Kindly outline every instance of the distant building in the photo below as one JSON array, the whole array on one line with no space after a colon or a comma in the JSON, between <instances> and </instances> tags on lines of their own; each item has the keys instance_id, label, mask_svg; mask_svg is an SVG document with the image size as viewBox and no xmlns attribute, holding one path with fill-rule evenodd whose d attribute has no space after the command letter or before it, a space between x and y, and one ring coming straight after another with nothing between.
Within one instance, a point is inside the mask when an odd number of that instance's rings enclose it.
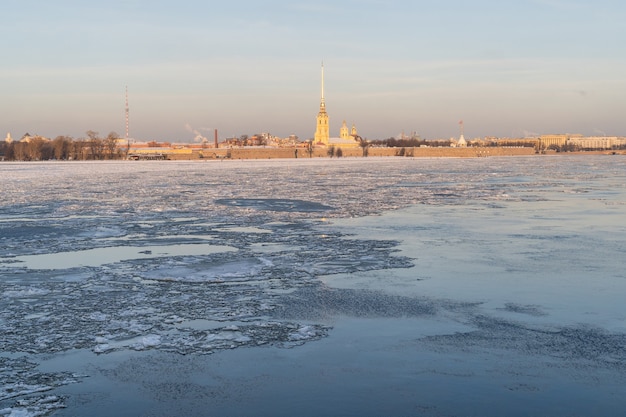
<instances>
[{"instance_id":1,"label":"distant building","mask_svg":"<svg viewBox=\"0 0 626 417\"><path fill-rule=\"evenodd\" d=\"M19 141L19 142L24 143L29 143L35 140L48 142L52 141L50 139L39 135L31 135L27 133L22 136L22 137Z\"/></svg>"},{"instance_id":2,"label":"distant building","mask_svg":"<svg viewBox=\"0 0 626 417\"><path fill-rule=\"evenodd\" d=\"M539 139L540 148L547 149L550 147L555 147L559 148L565 146L568 140L573 136L580 137L582 135L558 134L552 134L548 135L541 135Z\"/></svg>"},{"instance_id":3,"label":"distant building","mask_svg":"<svg viewBox=\"0 0 626 417\"><path fill-rule=\"evenodd\" d=\"M459 123L460 127L460 136L459 140L455 142L451 140L451 145L452 147L454 143L456 147L467 147L467 142L464 137L464 122L462 119Z\"/></svg>"},{"instance_id":4,"label":"distant building","mask_svg":"<svg viewBox=\"0 0 626 417\"><path fill-rule=\"evenodd\" d=\"M568 140L568 144L573 145L579 149L586 150L606 150L619 148L626 147L626 138L620 137L605 137L573 137Z\"/></svg>"}]
</instances>

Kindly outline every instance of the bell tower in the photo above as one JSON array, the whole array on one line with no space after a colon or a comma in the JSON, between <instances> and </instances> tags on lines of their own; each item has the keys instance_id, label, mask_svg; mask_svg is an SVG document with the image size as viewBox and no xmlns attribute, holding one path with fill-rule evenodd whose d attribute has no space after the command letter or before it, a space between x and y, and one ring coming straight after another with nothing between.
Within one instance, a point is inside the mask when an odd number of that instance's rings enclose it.
<instances>
[{"instance_id":1,"label":"bell tower","mask_svg":"<svg viewBox=\"0 0 626 417\"><path fill-rule=\"evenodd\" d=\"M319 112L317 116L317 125L315 134L314 139L314 144L320 144L327 145L329 142L329 117L326 111L324 95L324 67L322 61L321 72L321 96L320 107Z\"/></svg>"},{"instance_id":2,"label":"bell tower","mask_svg":"<svg viewBox=\"0 0 626 417\"><path fill-rule=\"evenodd\" d=\"M346 140L350 139L350 136L348 128L345 119L340 130L340 138L344 140Z\"/></svg>"}]
</instances>

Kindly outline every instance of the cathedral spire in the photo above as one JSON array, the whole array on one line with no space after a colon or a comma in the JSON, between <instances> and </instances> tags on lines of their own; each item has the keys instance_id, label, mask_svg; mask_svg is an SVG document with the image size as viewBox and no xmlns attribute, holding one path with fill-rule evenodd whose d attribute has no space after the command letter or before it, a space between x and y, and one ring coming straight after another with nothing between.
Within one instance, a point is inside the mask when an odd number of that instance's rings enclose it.
<instances>
[{"instance_id":1,"label":"cathedral spire","mask_svg":"<svg viewBox=\"0 0 626 417\"><path fill-rule=\"evenodd\" d=\"M324 65L322 60L321 69L321 95L320 110L325 110L325 106L324 89Z\"/></svg>"},{"instance_id":2,"label":"cathedral spire","mask_svg":"<svg viewBox=\"0 0 626 417\"><path fill-rule=\"evenodd\" d=\"M320 107L319 112L317 118L317 125L315 134L314 139L314 143L317 144L327 145L329 142L329 117L326 111L325 105L324 92L324 66L322 60L321 73L321 96Z\"/></svg>"}]
</instances>

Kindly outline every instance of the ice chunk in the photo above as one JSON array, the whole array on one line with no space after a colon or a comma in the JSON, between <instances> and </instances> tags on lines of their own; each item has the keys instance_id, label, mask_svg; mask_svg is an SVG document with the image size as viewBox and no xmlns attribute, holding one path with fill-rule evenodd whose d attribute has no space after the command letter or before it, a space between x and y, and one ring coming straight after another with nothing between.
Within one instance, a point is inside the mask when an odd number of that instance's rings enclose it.
<instances>
[{"instance_id":1,"label":"ice chunk","mask_svg":"<svg viewBox=\"0 0 626 417\"><path fill-rule=\"evenodd\" d=\"M317 333L314 327L310 326L306 325L308 326L303 326L299 328L296 332L292 333L289 335L289 339L293 341L299 341L311 339L317 335Z\"/></svg>"},{"instance_id":2,"label":"ice chunk","mask_svg":"<svg viewBox=\"0 0 626 417\"><path fill-rule=\"evenodd\" d=\"M157 335L150 335L142 337L140 343L137 343L131 346L137 350L142 350L155 347L160 345L161 343L161 336Z\"/></svg>"},{"instance_id":3,"label":"ice chunk","mask_svg":"<svg viewBox=\"0 0 626 417\"><path fill-rule=\"evenodd\" d=\"M62 397L52 395L43 397L23 399L17 401L14 407L2 409L0 409L0 416L15 417L40 417L48 415L55 410L61 409L66 407L64 400Z\"/></svg>"},{"instance_id":4,"label":"ice chunk","mask_svg":"<svg viewBox=\"0 0 626 417\"><path fill-rule=\"evenodd\" d=\"M103 343L96 345L92 350L94 353L99 354L106 353L111 351L114 350L114 347L107 343Z\"/></svg>"},{"instance_id":5,"label":"ice chunk","mask_svg":"<svg viewBox=\"0 0 626 417\"><path fill-rule=\"evenodd\" d=\"M28 287L30 288L15 290L8 290L3 292L3 296L10 298L24 298L33 297L44 296L50 293L50 291L40 288Z\"/></svg>"},{"instance_id":6,"label":"ice chunk","mask_svg":"<svg viewBox=\"0 0 626 417\"><path fill-rule=\"evenodd\" d=\"M89 316L89 317L91 320L100 321L106 321L108 317L106 314L99 312L92 312Z\"/></svg>"}]
</instances>

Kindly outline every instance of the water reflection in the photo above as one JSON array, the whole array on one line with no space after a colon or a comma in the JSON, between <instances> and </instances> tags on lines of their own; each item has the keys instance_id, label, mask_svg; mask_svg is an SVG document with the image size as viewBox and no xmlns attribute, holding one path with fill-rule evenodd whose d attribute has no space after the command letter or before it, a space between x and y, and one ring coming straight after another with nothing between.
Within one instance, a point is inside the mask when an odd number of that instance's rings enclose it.
<instances>
[{"instance_id":1,"label":"water reflection","mask_svg":"<svg viewBox=\"0 0 626 417\"><path fill-rule=\"evenodd\" d=\"M164 246L128 246L106 247L75 251L46 254L28 255L11 258L11 267L24 267L28 269L44 270L53 269L66 269L82 267L96 267L108 264L130 260L168 257L177 256L196 256L228 252L237 250L228 246L205 244L179 244ZM0 263L5 262L10 258L0 259Z\"/></svg>"}]
</instances>

